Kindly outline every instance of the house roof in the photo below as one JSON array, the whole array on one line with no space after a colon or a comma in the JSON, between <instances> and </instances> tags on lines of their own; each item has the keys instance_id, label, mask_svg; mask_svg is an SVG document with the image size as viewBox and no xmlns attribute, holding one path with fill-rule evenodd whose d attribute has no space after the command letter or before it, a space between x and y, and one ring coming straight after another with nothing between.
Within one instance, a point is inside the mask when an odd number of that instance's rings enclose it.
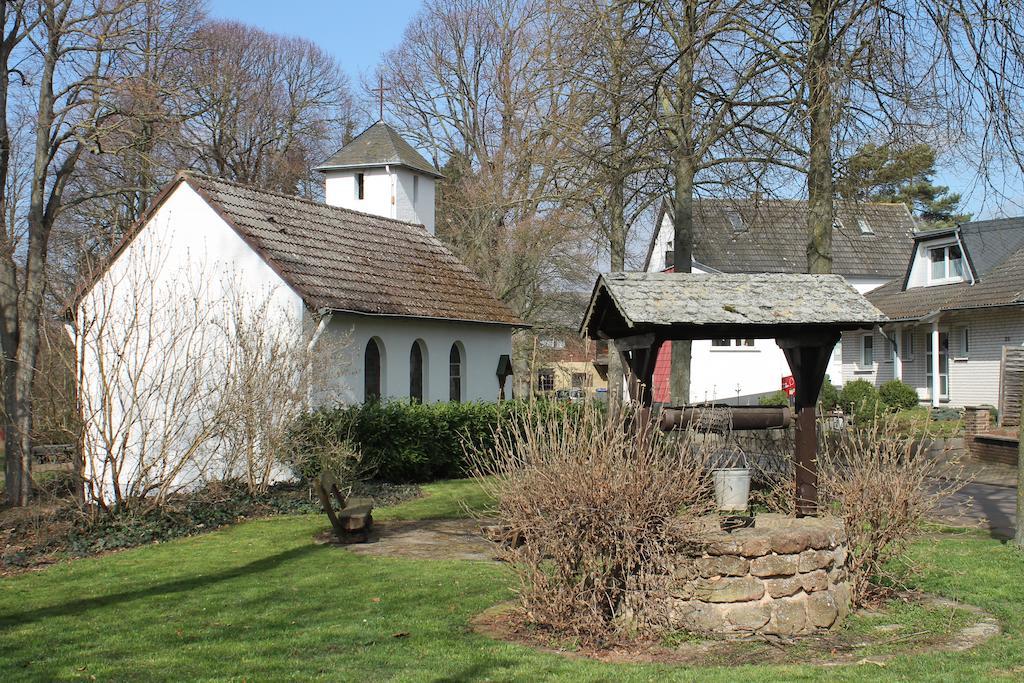
<instances>
[{"instance_id":1,"label":"house roof","mask_svg":"<svg viewBox=\"0 0 1024 683\"><path fill-rule=\"evenodd\" d=\"M390 126L382 121L378 121L362 132L315 169L322 171L366 167L379 167L387 165L403 166L439 178L443 176L435 166L428 161Z\"/></svg>"},{"instance_id":2,"label":"house roof","mask_svg":"<svg viewBox=\"0 0 1024 683\"><path fill-rule=\"evenodd\" d=\"M733 199L698 199L694 204L693 260L724 273L801 273L806 271L807 225L807 202L798 200ZM900 203L872 203L849 201L836 201L836 212L838 221L833 231L833 272L840 275L892 278L902 276L906 263L906 253L917 227L906 206ZM649 267L664 215L671 216L671 203L664 201L659 215L657 230L650 243L645 268ZM861 231L859 220L865 220L873 233L867 235ZM734 229L732 222L738 216L742 222L742 231Z\"/></svg>"},{"instance_id":3,"label":"house roof","mask_svg":"<svg viewBox=\"0 0 1024 683\"><path fill-rule=\"evenodd\" d=\"M777 329L789 326L826 326L852 329L884 322L885 316L839 275L777 274L612 273L599 276L582 326L582 330L594 337L602 326L602 308L614 307L626 327L642 329L683 325L723 329L735 327Z\"/></svg>"},{"instance_id":4,"label":"house roof","mask_svg":"<svg viewBox=\"0 0 1024 683\"><path fill-rule=\"evenodd\" d=\"M513 325L524 325L508 306L496 298L488 287L423 226L377 216L183 171L164 191L146 216L128 233L111 256L112 261L177 185L185 183L197 192L312 308L376 315L441 319Z\"/></svg>"},{"instance_id":5,"label":"house roof","mask_svg":"<svg viewBox=\"0 0 1024 683\"><path fill-rule=\"evenodd\" d=\"M976 281L941 285L905 288L906 278L894 280L868 293L867 298L894 320L910 320L922 318L945 311L1004 306L1024 304L1024 217L961 224L957 229L919 235L918 241L923 242L958 232ZM911 266L915 256L911 253Z\"/></svg>"}]
</instances>

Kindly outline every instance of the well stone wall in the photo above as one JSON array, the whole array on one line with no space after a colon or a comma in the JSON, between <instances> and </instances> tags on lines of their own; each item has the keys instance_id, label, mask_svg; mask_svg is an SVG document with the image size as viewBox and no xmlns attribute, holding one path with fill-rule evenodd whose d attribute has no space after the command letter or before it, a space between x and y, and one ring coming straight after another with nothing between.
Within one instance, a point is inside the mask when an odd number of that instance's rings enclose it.
<instances>
[{"instance_id":1,"label":"well stone wall","mask_svg":"<svg viewBox=\"0 0 1024 683\"><path fill-rule=\"evenodd\" d=\"M670 627L697 633L735 636L758 634L785 636L806 635L836 627L849 612L851 596L848 580L848 549L842 520L835 518L791 518L780 515L762 514L755 517L755 527L730 532L711 531L700 552L682 554L669 581L667 614Z\"/></svg>"}]
</instances>

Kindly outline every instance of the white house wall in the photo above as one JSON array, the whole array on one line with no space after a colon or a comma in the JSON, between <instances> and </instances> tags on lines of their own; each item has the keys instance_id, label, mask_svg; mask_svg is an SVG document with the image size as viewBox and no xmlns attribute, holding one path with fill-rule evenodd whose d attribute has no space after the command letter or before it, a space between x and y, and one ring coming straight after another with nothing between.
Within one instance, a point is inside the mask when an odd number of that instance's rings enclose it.
<instances>
[{"instance_id":1,"label":"white house wall","mask_svg":"<svg viewBox=\"0 0 1024 683\"><path fill-rule=\"evenodd\" d=\"M328 391L323 395L345 403L358 403L364 400L364 377L363 358L367 343L374 337L382 346L382 400L408 398L410 387L410 354L414 341L421 340L425 348L424 363L425 371L424 400L430 402L449 401L449 354L453 343L460 342L464 348L463 401L493 401L498 399L499 387L496 372L500 355L511 355L511 328L503 325L335 313L329 325L329 340L342 350L339 354L344 364L335 392ZM505 382L506 397L511 398L512 382L511 377Z\"/></svg>"},{"instance_id":2,"label":"white house wall","mask_svg":"<svg viewBox=\"0 0 1024 683\"><path fill-rule=\"evenodd\" d=\"M1024 310L1014 307L955 312L944 316L939 321L939 331L949 334L949 397L942 404L954 407L983 404L998 405L1000 366L1003 346L1024 346ZM863 367L860 357L861 334L851 333L844 335L849 352L844 354L843 373L846 380L863 379L873 382L877 386L893 378L894 374L890 351L881 334L875 331L875 362L871 368ZM903 329L911 332L913 339L913 353L902 361L902 380L916 389L922 401L930 400L931 394L927 381L926 352L931 324L920 324L915 326L906 325ZM970 350L964 353L960 331L965 328L969 330Z\"/></svg>"},{"instance_id":3,"label":"white house wall","mask_svg":"<svg viewBox=\"0 0 1024 683\"><path fill-rule=\"evenodd\" d=\"M114 382L136 382L145 389L149 376L167 370L166 365L188 363L181 336L172 341L167 328L183 320L180 310L212 311L227 300L266 305L266 324L273 329L301 332L305 310L301 299L190 186L182 182L170 195L82 299L77 318L84 402L96 407L108 403L99 416L111 423L134 424L116 398L103 402L104 388ZM102 498L111 499L112 481L109 469L103 466L102 439L94 429L86 437L86 474L102 484ZM130 428L137 447L129 447L120 482L123 491L134 471L146 438L139 429ZM132 377L116 376L101 382L100 360L107 369L128 355L130 363ZM186 469L176 479L182 487L199 483L207 473ZM146 407L146 420L157 422L174 418L154 402ZM214 373L219 364L214 357L203 360ZM170 451L190 441L184 433ZM152 359L142 360L142 354L152 354ZM198 328L192 340L204 334ZM146 305L140 306L140 293ZM153 395L164 396L154 389Z\"/></svg>"}]
</instances>

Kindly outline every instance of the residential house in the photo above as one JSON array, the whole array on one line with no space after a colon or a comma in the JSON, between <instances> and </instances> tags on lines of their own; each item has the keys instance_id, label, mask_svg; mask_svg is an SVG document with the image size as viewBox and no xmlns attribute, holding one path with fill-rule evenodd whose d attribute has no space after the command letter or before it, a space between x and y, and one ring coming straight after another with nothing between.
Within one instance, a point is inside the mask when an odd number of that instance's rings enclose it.
<instances>
[{"instance_id":1,"label":"residential house","mask_svg":"<svg viewBox=\"0 0 1024 683\"><path fill-rule=\"evenodd\" d=\"M509 374L513 329L523 323L433 235L436 169L385 124L378 121L320 167L326 182L326 204L187 172L180 173L157 197L148 211L113 252L105 268L80 291L70 309L71 330L81 350L82 394L109 426L123 423L127 432L140 429L126 421L139 419L138 396L159 396L145 385L155 376L165 377L175 363L209 363L212 375L202 381L216 381L222 345L206 344L203 359L188 356L207 330L213 312L229 295L243 302L266 302L259 311L265 327L324 345L334 342L341 351L316 373L323 378L315 400L327 403L356 403L369 400L460 401L495 400L512 389ZM176 337L170 331L175 311L201 311L196 328ZM86 436L87 474L106 479L117 474L88 472L90 465L102 459L103 438ZM145 434L124 434L142 454L147 447ZM148 421L159 421L168 408L150 403ZM207 476L182 472L182 483Z\"/></svg>"},{"instance_id":2,"label":"residential house","mask_svg":"<svg viewBox=\"0 0 1024 683\"><path fill-rule=\"evenodd\" d=\"M806 201L702 199L695 201L693 235L693 272L716 273L806 273ZM906 264L904 254L913 242L916 223L904 204L849 202L836 202L836 219L833 232L833 272L842 275L859 293L867 293L903 273ZM692 342L690 400L751 404L763 395L780 389L783 377L790 375L789 365L773 339L718 339ZM647 273L672 270L673 229L670 203L665 202L644 263ZM664 345L659 353L654 378L654 397L656 402L668 402L672 346ZM842 344L836 347L827 372L833 383L842 383Z\"/></svg>"},{"instance_id":3,"label":"residential house","mask_svg":"<svg viewBox=\"0 0 1024 683\"><path fill-rule=\"evenodd\" d=\"M1024 217L965 223L949 229L921 232L904 255L904 270L899 277L866 295L892 321L871 333L845 335L843 342L843 379L864 379L879 385L895 377L915 387L921 400L933 406L997 405L1000 387L1000 368L1004 347L1021 347L1024 342Z\"/></svg>"}]
</instances>

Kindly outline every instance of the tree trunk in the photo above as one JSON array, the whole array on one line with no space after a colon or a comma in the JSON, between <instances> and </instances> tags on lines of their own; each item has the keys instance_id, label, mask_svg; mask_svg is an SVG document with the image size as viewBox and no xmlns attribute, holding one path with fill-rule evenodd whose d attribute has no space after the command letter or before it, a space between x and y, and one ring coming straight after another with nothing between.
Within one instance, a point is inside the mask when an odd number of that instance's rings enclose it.
<instances>
[{"instance_id":1,"label":"tree trunk","mask_svg":"<svg viewBox=\"0 0 1024 683\"><path fill-rule=\"evenodd\" d=\"M807 273L823 274L832 272L832 233L834 218L834 209L832 165L832 96L830 78L831 39L830 34L830 13L828 0L810 0L810 41L808 47L806 80L808 91L809 144L808 193L808 221Z\"/></svg>"},{"instance_id":2,"label":"tree trunk","mask_svg":"<svg viewBox=\"0 0 1024 683\"><path fill-rule=\"evenodd\" d=\"M685 4L684 28L686 36L680 56L676 78L675 109L677 117L675 123L673 217L673 263L675 272L688 273L692 271L693 231L693 194L696 169L693 114L694 90L694 54L696 35L696 9L692 1ZM670 399L674 405L682 405L690 402L691 340L672 341L671 352Z\"/></svg>"},{"instance_id":3,"label":"tree trunk","mask_svg":"<svg viewBox=\"0 0 1024 683\"><path fill-rule=\"evenodd\" d=\"M625 178L619 164L625 151L625 143L621 120L618 114L618 107L613 105L610 130L611 152L613 161L611 181L609 191L609 221L610 271L620 272L625 270L626 241L625 208ZM608 388L609 414L613 416L619 414L623 398L623 380L624 370L618 350L614 342L609 342Z\"/></svg>"}]
</instances>

